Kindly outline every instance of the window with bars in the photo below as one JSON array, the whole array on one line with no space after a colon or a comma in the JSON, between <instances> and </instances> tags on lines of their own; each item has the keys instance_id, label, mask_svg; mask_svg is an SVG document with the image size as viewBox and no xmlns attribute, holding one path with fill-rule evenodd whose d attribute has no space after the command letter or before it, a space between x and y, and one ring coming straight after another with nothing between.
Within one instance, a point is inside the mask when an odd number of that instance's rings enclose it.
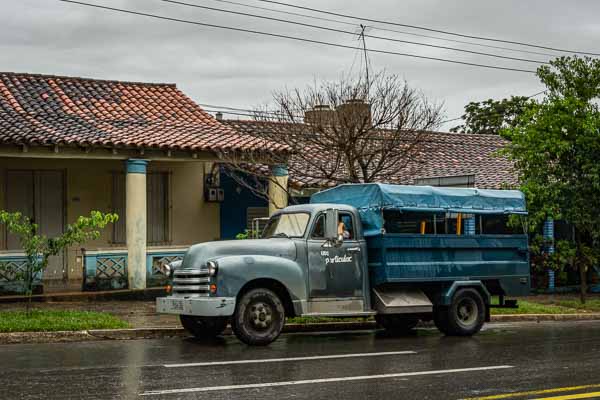
<instances>
[{"instance_id":1,"label":"window with bars","mask_svg":"<svg viewBox=\"0 0 600 400\"><path fill-rule=\"evenodd\" d=\"M258 225L258 229L255 233L256 235L260 235L265 227L268 220L269 213L268 212L268 207L248 207L246 210L246 229L253 232Z\"/></svg>"},{"instance_id":2,"label":"window with bars","mask_svg":"<svg viewBox=\"0 0 600 400\"><path fill-rule=\"evenodd\" d=\"M166 172L149 172L146 176L147 200L147 240L148 244L162 244L170 242L170 173ZM112 195L113 211L119 215L119 220L113 226L113 244L126 244L126 221L125 174L121 172L115 172L113 175L113 191Z\"/></svg>"}]
</instances>

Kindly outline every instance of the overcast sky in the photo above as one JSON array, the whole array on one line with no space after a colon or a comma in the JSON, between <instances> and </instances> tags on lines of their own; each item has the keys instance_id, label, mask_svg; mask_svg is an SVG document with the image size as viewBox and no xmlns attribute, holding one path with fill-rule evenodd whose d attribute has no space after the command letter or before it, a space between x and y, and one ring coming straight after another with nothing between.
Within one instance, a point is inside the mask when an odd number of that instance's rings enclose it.
<instances>
[{"instance_id":1,"label":"overcast sky","mask_svg":"<svg viewBox=\"0 0 600 400\"><path fill-rule=\"evenodd\" d=\"M361 60L356 50L329 47L245 33L189 25L118 13L50 0L0 0L0 70L122 80L174 83L197 102L234 107L249 108L269 101L273 90L306 86L315 80L331 80L352 69L357 70ZM600 0L504 0L500 1L480 0L297 0L294 4L375 19L385 20L467 34L540 44L551 47L600 53ZM370 58L373 70L383 69L400 75L432 99L445 102L447 119L461 115L465 103L514 95L531 95L542 89L534 74L495 70L399 56L371 53ZM157 0L82 0L88 2L190 20L264 31L356 46L357 36L170 4ZM377 49L523 69L535 69L537 64L493 58L367 38L367 47ZM377 27L468 41L472 40L412 29L366 22L368 34L544 61L552 57L475 46L378 30ZM209 0L180 0L202 5L276 17L358 32L358 27L253 9ZM309 12L252 0L236 0L245 4L303 13ZM321 14L322 17L358 23L359 22ZM520 46L487 42L477 42L515 48ZM534 52L558 54L551 51L529 48Z\"/></svg>"}]
</instances>

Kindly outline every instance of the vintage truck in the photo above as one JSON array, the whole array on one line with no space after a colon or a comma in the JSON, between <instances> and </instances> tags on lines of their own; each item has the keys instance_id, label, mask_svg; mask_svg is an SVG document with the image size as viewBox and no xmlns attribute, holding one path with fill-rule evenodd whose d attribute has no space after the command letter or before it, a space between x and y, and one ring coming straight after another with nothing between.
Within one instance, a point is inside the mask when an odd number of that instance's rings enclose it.
<instances>
[{"instance_id":1,"label":"vintage truck","mask_svg":"<svg viewBox=\"0 0 600 400\"><path fill-rule=\"evenodd\" d=\"M215 336L223 332L229 322L240 341L253 345L266 345L278 337L287 318L296 316L359 317L374 316L379 325L392 332L405 332L415 327L419 320L433 320L440 331L448 335L466 336L475 334L490 317L490 307L516 307L516 302L505 297L527 295L530 290L528 242L524 224L518 223L526 211L524 195L517 190L484 190L468 188L444 188L374 184L347 184L313 194L310 204L289 206L273 214L259 239L209 242L191 246L182 261L166 266L164 272L172 278L171 295L157 299L157 311L179 315L183 326L197 337Z\"/></svg>"}]
</instances>

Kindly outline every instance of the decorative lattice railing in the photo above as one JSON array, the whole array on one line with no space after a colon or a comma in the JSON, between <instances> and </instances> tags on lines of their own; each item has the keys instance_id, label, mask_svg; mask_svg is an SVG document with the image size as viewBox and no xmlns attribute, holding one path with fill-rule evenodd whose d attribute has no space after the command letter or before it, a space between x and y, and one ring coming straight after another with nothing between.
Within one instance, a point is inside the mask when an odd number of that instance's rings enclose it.
<instances>
[{"instance_id":1,"label":"decorative lattice railing","mask_svg":"<svg viewBox=\"0 0 600 400\"><path fill-rule=\"evenodd\" d=\"M108 249L100 250L84 251L83 255L84 265L84 290L101 290L120 289L127 288L128 284L127 265L127 249ZM162 273L160 267L165 264L182 259L184 254L187 249L179 247L171 248L167 247L149 248L147 252L146 263L147 287L151 287L164 286L167 282L167 278Z\"/></svg>"},{"instance_id":2,"label":"decorative lattice railing","mask_svg":"<svg viewBox=\"0 0 600 400\"><path fill-rule=\"evenodd\" d=\"M7 253L0 254L0 294L21 294L25 292L25 285L23 278L27 270L27 259L24 253L9 252ZM34 292L40 292L41 290L42 273L38 272L34 277Z\"/></svg>"}]
</instances>

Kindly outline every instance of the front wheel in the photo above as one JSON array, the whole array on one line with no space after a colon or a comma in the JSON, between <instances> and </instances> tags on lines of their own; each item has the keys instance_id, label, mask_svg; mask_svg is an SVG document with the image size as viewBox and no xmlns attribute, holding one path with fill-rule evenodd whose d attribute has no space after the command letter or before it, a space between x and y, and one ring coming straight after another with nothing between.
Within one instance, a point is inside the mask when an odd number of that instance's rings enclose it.
<instances>
[{"instance_id":1,"label":"front wheel","mask_svg":"<svg viewBox=\"0 0 600 400\"><path fill-rule=\"evenodd\" d=\"M478 291L472 288L465 288L457 291L452 299L452 303L448 306L437 306L434 310L434 321L437 328L446 335L453 336L470 336L478 332L483 326L485 319L486 307L482 298Z\"/></svg>"},{"instance_id":2,"label":"front wheel","mask_svg":"<svg viewBox=\"0 0 600 400\"><path fill-rule=\"evenodd\" d=\"M185 315L180 315L180 320L183 327L189 332L197 338L206 339L215 337L224 332L228 322L228 317L204 317Z\"/></svg>"},{"instance_id":3,"label":"front wheel","mask_svg":"<svg viewBox=\"0 0 600 400\"><path fill-rule=\"evenodd\" d=\"M269 289L256 288L249 291L242 295L237 304L235 312L232 319L232 329L238 339L249 345L266 345L274 341L281 334L285 320L285 312L283 304L277 295Z\"/></svg>"}]
</instances>

